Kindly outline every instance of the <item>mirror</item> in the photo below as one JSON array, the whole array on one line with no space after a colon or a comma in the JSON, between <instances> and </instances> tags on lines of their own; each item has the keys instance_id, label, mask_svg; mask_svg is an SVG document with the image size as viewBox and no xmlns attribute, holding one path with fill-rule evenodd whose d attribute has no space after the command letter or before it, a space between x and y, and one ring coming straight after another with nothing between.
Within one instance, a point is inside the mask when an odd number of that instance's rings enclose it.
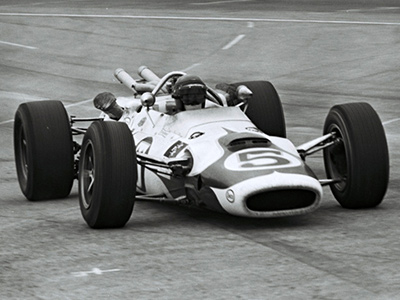
<instances>
[{"instance_id":1,"label":"mirror","mask_svg":"<svg viewBox=\"0 0 400 300\"><path fill-rule=\"evenodd\" d=\"M238 99L244 102L246 102L250 100L252 98L253 94L251 90L246 86L244 85L239 85L236 90L237 96Z\"/></svg>"},{"instance_id":2,"label":"mirror","mask_svg":"<svg viewBox=\"0 0 400 300\"><path fill-rule=\"evenodd\" d=\"M149 108L153 106L155 102L155 96L150 92L146 92L142 94L140 98L141 99L141 103L144 107Z\"/></svg>"}]
</instances>

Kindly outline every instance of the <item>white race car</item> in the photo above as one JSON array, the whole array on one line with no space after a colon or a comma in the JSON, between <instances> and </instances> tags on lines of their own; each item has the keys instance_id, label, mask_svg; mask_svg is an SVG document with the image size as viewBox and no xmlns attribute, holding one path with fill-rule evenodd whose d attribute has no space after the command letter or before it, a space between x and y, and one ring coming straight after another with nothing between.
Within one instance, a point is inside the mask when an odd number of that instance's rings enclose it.
<instances>
[{"instance_id":1,"label":"white race car","mask_svg":"<svg viewBox=\"0 0 400 300\"><path fill-rule=\"evenodd\" d=\"M82 215L91 228L111 228L124 226L130 218L136 199L174 201L240 216L260 218L297 215L312 212L319 206L322 196L322 185L329 185L335 197L344 208L363 208L378 206L384 197L389 180L389 154L384 130L376 111L368 103L351 103L334 106L328 113L321 137L296 147L286 137L286 126L281 102L273 85L266 81L256 81L217 85L216 90L204 84L206 101L196 110L184 109L174 93L179 80L187 75L182 72L171 72L160 78L146 67L141 67L138 72L142 79L136 81L122 69L115 70L115 76L133 92L134 96L115 98L111 93L101 93L93 102L103 112L93 119L69 117L61 101L40 101L21 104L15 114L14 143L17 173L22 192L30 200L61 198L69 195L75 177L79 179L79 198ZM319 179L305 162L307 156L322 149L327 178ZM88 128L75 126L81 122L92 122Z\"/></svg>"}]
</instances>

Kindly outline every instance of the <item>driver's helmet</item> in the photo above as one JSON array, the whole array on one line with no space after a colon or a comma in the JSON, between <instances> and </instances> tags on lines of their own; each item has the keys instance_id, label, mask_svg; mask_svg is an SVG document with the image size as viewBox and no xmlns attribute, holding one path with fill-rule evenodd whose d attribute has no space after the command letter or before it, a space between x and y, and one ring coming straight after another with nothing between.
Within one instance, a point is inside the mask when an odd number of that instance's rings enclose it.
<instances>
[{"instance_id":1,"label":"driver's helmet","mask_svg":"<svg viewBox=\"0 0 400 300\"><path fill-rule=\"evenodd\" d=\"M207 88L205 84L198 76L190 75L184 75L179 78L174 85L173 90L172 97L176 99L177 105L178 110L183 110L190 109L190 107L194 107L198 106L202 108L205 106L206 94Z\"/></svg>"}]
</instances>

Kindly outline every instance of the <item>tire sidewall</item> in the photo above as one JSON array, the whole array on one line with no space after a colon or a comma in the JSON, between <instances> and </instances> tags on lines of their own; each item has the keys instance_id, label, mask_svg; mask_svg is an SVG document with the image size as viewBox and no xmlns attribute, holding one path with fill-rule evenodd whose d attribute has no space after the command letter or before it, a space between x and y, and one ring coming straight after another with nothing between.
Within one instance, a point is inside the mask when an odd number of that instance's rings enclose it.
<instances>
[{"instance_id":1,"label":"tire sidewall","mask_svg":"<svg viewBox=\"0 0 400 300\"><path fill-rule=\"evenodd\" d=\"M97 121L91 124L86 133L83 139L81 151L81 156L79 164L79 202L82 215L89 227L94 228L116 228L123 227L130 218L134 204L136 189L137 171L136 152L132 134L128 127L125 123ZM93 157L94 181L92 189L90 205L86 205L88 199L85 191L88 186L87 184L86 163L89 156L90 151Z\"/></svg>"},{"instance_id":2,"label":"tire sidewall","mask_svg":"<svg viewBox=\"0 0 400 300\"><path fill-rule=\"evenodd\" d=\"M35 170L34 163L35 165L34 155L33 151L26 151L23 154L22 143L22 133L24 133L24 139L26 143L26 149L33 149L32 140L33 133L32 132L32 127L24 125L28 122L29 115L25 111L23 107L21 107L21 110L17 111L15 116L14 127L14 149L16 166L18 177L19 184L22 192L28 199L32 199L33 195L33 177L34 173L33 170L27 172L26 168L22 164L25 162L27 166L32 166Z\"/></svg>"},{"instance_id":3,"label":"tire sidewall","mask_svg":"<svg viewBox=\"0 0 400 300\"><path fill-rule=\"evenodd\" d=\"M327 117L324 132L338 132L343 142L345 151L345 157L347 165L346 171L347 175L346 182L343 188L340 183L336 183L331 186L332 192L337 199L341 199L349 197L351 183L352 179L352 170L358 162L351 159L355 157L353 155L353 149L351 145L350 140L349 133L342 117L337 111L332 111L332 113ZM325 168L328 178L336 178L332 169L332 163L328 157L329 153L324 156L324 162ZM324 150L326 153L330 150Z\"/></svg>"},{"instance_id":4,"label":"tire sidewall","mask_svg":"<svg viewBox=\"0 0 400 300\"><path fill-rule=\"evenodd\" d=\"M93 144L93 130L89 129L87 133L86 133L82 143L81 154L79 168L79 178L78 182L79 194L79 202L81 211L84 218L90 227L93 227L97 220L97 216L99 215L99 211L101 206L101 195L99 195L99 185L101 185L100 178L96 178L93 187L93 191L90 202L89 206L85 204L89 201L86 197L84 189L85 188L83 174L84 167L89 155L88 152L89 148L91 148L93 156L93 160L95 161L95 173L103 173L101 162L97 160L100 156L97 149ZM95 202L94 199L99 199Z\"/></svg>"}]
</instances>

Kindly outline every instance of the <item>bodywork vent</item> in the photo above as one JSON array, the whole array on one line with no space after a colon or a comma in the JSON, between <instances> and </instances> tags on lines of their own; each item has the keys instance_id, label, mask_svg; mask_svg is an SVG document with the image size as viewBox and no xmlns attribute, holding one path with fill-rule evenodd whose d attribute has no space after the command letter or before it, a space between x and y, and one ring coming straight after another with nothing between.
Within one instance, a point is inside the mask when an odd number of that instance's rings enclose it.
<instances>
[{"instance_id":1,"label":"bodywork vent","mask_svg":"<svg viewBox=\"0 0 400 300\"><path fill-rule=\"evenodd\" d=\"M292 210L305 208L313 205L316 200L316 194L312 191L300 189L291 189L287 190L283 190L269 191L253 195L246 199L246 204L248 209L253 211L262 212L269 212L287 210Z\"/></svg>"},{"instance_id":2,"label":"bodywork vent","mask_svg":"<svg viewBox=\"0 0 400 300\"><path fill-rule=\"evenodd\" d=\"M262 138L243 138L239 139L236 139L230 142L228 145L229 150L234 151L235 151L246 148L259 147L268 147L272 144L271 143L268 139Z\"/></svg>"}]
</instances>

